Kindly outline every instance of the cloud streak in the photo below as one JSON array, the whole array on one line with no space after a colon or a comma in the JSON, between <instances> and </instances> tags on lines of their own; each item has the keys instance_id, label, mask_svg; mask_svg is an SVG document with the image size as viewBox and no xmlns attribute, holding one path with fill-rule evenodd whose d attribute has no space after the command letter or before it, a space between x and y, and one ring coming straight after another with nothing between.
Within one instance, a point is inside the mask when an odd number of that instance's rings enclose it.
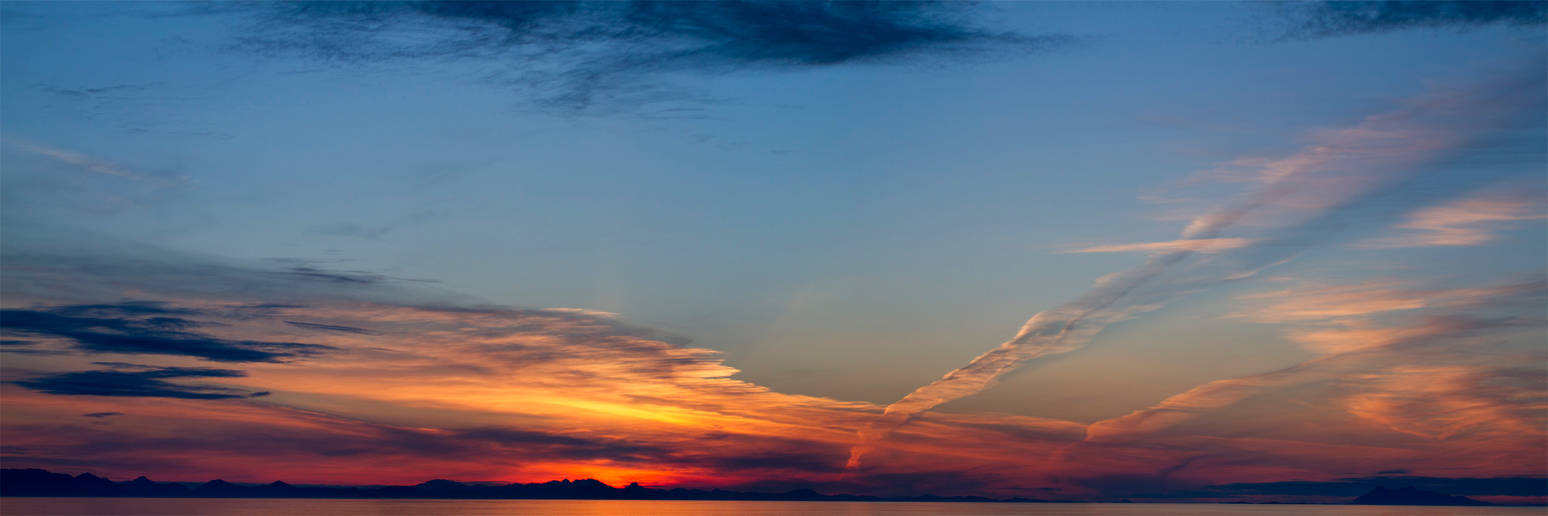
<instances>
[{"instance_id":1,"label":"cloud streak","mask_svg":"<svg viewBox=\"0 0 1548 516\"><path fill-rule=\"evenodd\" d=\"M7 136L4 140L5 145L32 154L44 157L54 161L83 171L135 181L167 185L172 185L185 181L184 177L146 174L136 171L122 165L90 156L82 153L17 139Z\"/></svg>"},{"instance_id":2,"label":"cloud streak","mask_svg":"<svg viewBox=\"0 0 1548 516\"><path fill-rule=\"evenodd\" d=\"M1517 86L1512 81L1479 83L1469 90L1438 91L1422 96L1391 112L1370 116L1354 126L1317 133L1313 144L1288 157L1234 162L1253 166L1245 175L1263 185L1240 201L1194 219L1182 230L1182 239L1211 241L1246 220L1281 233L1275 238L1260 239L1263 244L1235 249L1247 261L1221 272L1193 276L1144 290L1196 253L1187 247L1153 256L1141 266L1105 279L1080 299L1031 317L1013 338L889 405L883 416L860 432L846 469L858 468L864 455L891 432L919 414L947 402L981 392L1001 376L1029 360L1080 349L1105 326L1125 318L1171 296L1259 271L1264 264L1279 263L1293 255L1296 246L1283 238L1288 235L1305 236L1301 225L1337 214L1337 210L1402 177L1417 173L1431 160L1481 135L1499 130L1515 116L1518 98L1501 102L1497 88ZM1267 219L1251 220L1255 215L1266 215ZM1541 85L1541 78L1535 75L1534 84Z\"/></svg>"},{"instance_id":3,"label":"cloud streak","mask_svg":"<svg viewBox=\"0 0 1548 516\"><path fill-rule=\"evenodd\" d=\"M1538 302L1545 289L1543 280L1531 280L1489 287L1438 289L1420 289L1408 288L1393 281L1373 281L1344 285L1312 285L1246 295L1238 297L1246 307L1225 317L1268 323L1278 323L1338 320L1384 313L1442 307L1463 307L1510 301L1517 303Z\"/></svg>"},{"instance_id":4,"label":"cloud streak","mask_svg":"<svg viewBox=\"0 0 1548 516\"><path fill-rule=\"evenodd\" d=\"M1439 439L1454 435L1466 426L1503 425L1518 433L1534 434L1531 411L1544 406L1530 395L1545 379L1542 371L1512 371L1506 366L1465 363L1474 359L1459 350L1470 336L1541 327L1543 322L1477 315L1500 309L1519 310L1537 307L1548 293L1548 282L1538 279L1486 288L1433 291L1436 303L1416 303L1408 293L1425 291L1356 286L1277 291L1266 296L1291 299L1264 308L1251 318L1264 322L1322 323L1322 327L1286 329L1287 335L1320 356L1286 368L1250 376L1213 381L1169 397L1154 406L1120 417L1095 423L1088 428L1088 440L1109 441L1153 433L1230 406L1273 389L1319 381L1339 380L1349 392L1342 402L1350 413L1409 434ZM1421 310L1420 316L1400 324L1378 325L1368 319L1350 319L1391 312Z\"/></svg>"},{"instance_id":5,"label":"cloud streak","mask_svg":"<svg viewBox=\"0 0 1548 516\"><path fill-rule=\"evenodd\" d=\"M1404 235L1375 239L1360 243L1363 248L1396 248L1450 246L1475 246L1487 244L1497 239L1498 233L1510 229L1518 222L1548 219L1548 199L1539 191L1534 194L1525 192L1478 194L1435 206L1424 208L1409 214L1406 221L1397 227L1408 231Z\"/></svg>"},{"instance_id":6,"label":"cloud streak","mask_svg":"<svg viewBox=\"0 0 1548 516\"><path fill-rule=\"evenodd\" d=\"M223 362L277 362L313 356L333 348L325 345L221 338L192 330L209 325L203 322L179 316L199 313L193 310L171 308L156 303L125 303L114 305L78 305L0 310L0 322L5 333L62 339L81 350L103 353L178 355Z\"/></svg>"},{"instance_id":7,"label":"cloud streak","mask_svg":"<svg viewBox=\"0 0 1548 516\"><path fill-rule=\"evenodd\" d=\"M167 380L186 378L230 378L246 376L242 371L226 369L169 367L165 368L148 367L138 370L106 370L70 372L46 375L36 378L11 382L17 385L49 394L78 396L155 397L208 400L241 398L253 395L250 391L210 385L196 385L175 383ZM122 414L113 412L86 413L87 417L99 418Z\"/></svg>"},{"instance_id":8,"label":"cloud streak","mask_svg":"<svg viewBox=\"0 0 1548 516\"><path fill-rule=\"evenodd\" d=\"M1071 254L1100 253L1119 253L1142 252L1148 253L1185 251L1210 254L1248 246L1254 243L1252 239L1240 238L1209 238L1207 239L1184 239L1156 242L1098 245L1062 251Z\"/></svg>"}]
</instances>

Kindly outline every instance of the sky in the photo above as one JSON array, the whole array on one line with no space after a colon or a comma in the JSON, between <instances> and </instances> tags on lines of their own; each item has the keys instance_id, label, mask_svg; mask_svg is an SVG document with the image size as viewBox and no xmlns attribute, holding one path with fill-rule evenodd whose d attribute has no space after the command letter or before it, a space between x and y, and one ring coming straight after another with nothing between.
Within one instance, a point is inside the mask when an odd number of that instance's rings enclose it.
<instances>
[{"instance_id":1,"label":"sky","mask_svg":"<svg viewBox=\"0 0 1548 516\"><path fill-rule=\"evenodd\" d=\"M0 452L5 466L156 480L371 484L595 478L611 484L898 495L976 495L1071 500L1344 501L1377 483L1411 485L1503 503L1548 503L1548 4L1540 2L1318 3L648 3L5 3L0 3Z\"/></svg>"}]
</instances>

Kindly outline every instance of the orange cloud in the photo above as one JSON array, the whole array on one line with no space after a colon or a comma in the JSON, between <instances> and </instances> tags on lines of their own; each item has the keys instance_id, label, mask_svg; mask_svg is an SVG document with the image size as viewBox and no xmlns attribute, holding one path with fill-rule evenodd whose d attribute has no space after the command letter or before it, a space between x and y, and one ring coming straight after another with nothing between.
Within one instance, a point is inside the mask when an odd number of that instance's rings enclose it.
<instances>
[{"instance_id":1,"label":"orange cloud","mask_svg":"<svg viewBox=\"0 0 1548 516\"><path fill-rule=\"evenodd\" d=\"M1543 290L1543 280L1535 279L1510 284L1479 288L1403 288L1388 280L1372 280L1351 285L1312 285L1240 296L1239 300L1257 306L1240 309L1225 317L1258 322L1302 322L1333 321L1396 311L1419 310L1423 308L1452 307L1465 307L1538 293Z\"/></svg>"},{"instance_id":2,"label":"orange cloud","mask_svg":"<svg viewBox=\"0 0 1548 516\"><path fill-rule=\"evenodd\" d=\"M1408 234L1365 241L1360 246L1374 248L1396 248L1442 246L1474 246L1486 244L1496 239L1498 233L1511 229L1514 222L1548 219L1548 207L1542 194L1526 195L1519 193L1486 193L1464 198L1413 212L1397 228L1411 230Z\"/></svg>"},{"instance_id":3,"label":"orange cloud","mask_svg":"<svg viewBox=\"0 0 1548 516\"><path fill-rule=\"evenodd\" d=\"M1276 303L1238 315L1247 319L1318 324L1322 326L1287 328L1287 335L1321 356L1292 366L1259 374L1208 382L1121 417L1097 422L1088 427L1088 442L1139 442L1162 438L1183 423L1215 415L1276 392L1320 384L1332 386L1313 404L1342 407L1344 414L1394 432L1435 440L1465 439L1466 443L1450 442L1430 454L1453 453L1463 449L1500 456L1542 447L1548 405L1539 394L1548 374L1540 369L1518 367L1519 360L1543 360L1496 349L1501 334L1541 340L1542 321L1473 317L1468 313L1537 306L1548 285L1539 279L1476 289L1416 290L1385 283L1291 289L1253 295L1247 299L1276 299ZM1379 324L1365 315L1425 309L1416 317L1397 324ZM1344 435L1338 439L1347 442L1355 437Z\"/></svg>"}]
</instances>

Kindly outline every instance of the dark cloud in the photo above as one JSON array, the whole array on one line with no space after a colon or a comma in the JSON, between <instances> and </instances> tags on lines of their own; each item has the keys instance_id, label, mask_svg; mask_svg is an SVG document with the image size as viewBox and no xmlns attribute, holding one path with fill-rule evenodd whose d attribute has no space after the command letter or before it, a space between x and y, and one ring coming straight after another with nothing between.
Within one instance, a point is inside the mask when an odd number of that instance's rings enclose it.
<instances>
[{"instance_id":1,"label":"dark cloud","mask_svg":"<svg viewBox=\"0 0 1548 516\"><path fill-rule=\"evenodd\" d=\"M354 223L339 223L319 226L315 228L316 232L323 235L367 239L380 238L396 228L392 225L379 225L371 226Z\"/></svg>"},{"instance_id":2,"label":"dark cloud","mask_svg":"<svg viewBox=\"0 0 1548 516\"><path fill-rule=\"evenodd\" d=\"M963 471L944 468L940 470L899 473L873 473L867 474L860 486L865 486L882 493L901 496L911 496L925 494L980 492L986 484L1002 484L1005 480L990 472L973 472L965 475Z\"/></svg>"},{"instance_id":3,"label":"dark cloud","mask_svg":"<svg viewBox=\"0 0 1548 516\"><path fill-rule=\"evenodd\" d=\"M17 385L49 394L73 395L156 397L191 399L218 399L241 398L249 395L249 391L208 385L193 385L173 383L166 380L181 378L229 378L246 376L242 371L226 369L173 367L161 368L150 367L137 370L125 370L121 369L71 372L52 374L32 379L10 382Z\"/></svg>"},{"instance_id":4,"label":"dark cloud","mask_svg":"<svg viewBox=\"0 0 1548 516\"><path fill-rule=\"evenodd\" d=\"M1204 457L1200 454L1175 460L1169 460L1164 466L1159 464L1157 469L1146 471L1136 471L1124 473L1073 477L1066 479L1075 484L1110 497L1160 498L1188 497L1203 498L1210 496L1196 494L1182 495L1177 493L1191 493L1201 485L1195 481L1179 478L1173 475Z\"/></svg>"},{"instance_id":5,"label":"dark cloud","mask_svg":"<svg viewBox=\"0 0 1548 516\"><path fill-rule=\"evenodd\" d=\"M343 223L322 225L315 227L314 231L322 235L366 239L376 239L403 227L422 223L436 217L436 212L428 210L421 210L397 218L386 223L373 225L354 223Z\"/></svg>"},{"instance_id":6,"label":"dark cloud","mask_svg":"<svg viewBox=\"0 0 1548 516\"><path fill-rule=\"evenodd\" d=\"M0 310L0 327L4 332L68 339L79 349L93 352L112 353L180 355L225 362L277 362L314 355L334 348L313 344L222 339L190 329L217 324L161 314L191 315L200 313L190 309L174 308L155 303L131 303L109 305L79 305Z\"/></svg>"},{"instance_id":7,"label":"dark cloud","mask_svg":"<svg viewBox=\"0 0 1548 516\"><path fill-rule=\"evenodd\" d=\"M123 84L89 87L78 87L74 88L60 87L43 87L44 90L57 95L74 98L88 98L136 93L161 85L163 83L147 83L143 84Z\"/></svg>"},{"instance_id":8,"label":"dark cloud","mask_svg":"<svg viewBox=\"0 0 1548 516\"><path fill-rule=\"evenodd\" d=\"M320 280L337 283L366 285L379 283L389 279L382 275L357 271L329 271L307 266L296 266L280 273L298 278Z\"/></svg>"},{"instance_id":9,"label":"dark cloud","mask_svg":"<svg viewBox=\"0 0 1548 516\"><path fill-rule=\"evenodd\" d=\"M369 335L376 333L366 329L348 326L323 324L298 321L284 321L288 324L301 328L325 331Z\"/></svg>"},{"instance_id":10,"label":"dark cloud","mask_svg":"<svg viewBox=\"0 0 1548 516\"><path fill-rule=\"evenodd\" d=\"M645 101L683 98L654 89L644 76L675 71L724 72L752 68L796 68L980 54L995 50L1040 50L1064 44L1072 38L1060 35L1035 36L987 30L969 22L973 4L948 2L866 2L637 1L631 2L352 2L289 3L265 5L260 20L236 47L261 54L294 55L346 62L374 62L399 59L486 60L510 66L498 75L512 84L535 88L541 105L583 111L609 100Z\"/></svg>"},{"instance_id":11,"label":"dark cloud","mask_svg":"<svg viewBox=\"0 0 1548 516\"><path fill-rule=\"evenodd\" d=\"M340 285L368 286L377 285L393 282L405 282L436 283L432 280L394 277L367 271L353 270L333 270L323 269L308 265L297 265L276 273L280 275L295 279L319 281Z\"/></svg>"},{"instance_id":12,"label":"dark cloud","mask_svg":"<svg viewBox=\"0 0 1548 516\"><path fill-rule=\"evenodd\" d=\"M117 316L162 316L185 315L198 315L198 310L174 307L162 302L154 301L126 301L121 303L111 304L82 304L56 307L56 311L61 314L73 316L92 316L96 315Z\"/></svg>"},{"instance_id":13,"label":"dark cloud","mask_svg":"<svg viewBox=\"0 0 1548 516\"><path fill-rule=\"evenodd\" d=\"M1346 478L1333 481L1298 481L1255 483L1235 483L1216 486L1206 489L1204 493L1226 493L1244 495L1278 495L1351 497L1363 494L1378 486L1394 489L1407 487L1464 496L1548 496L1548 477L1449 478L1445 477L1399 476L1374 476L1369 477Z\"/></svg>"},{"instance_id":14,"label":"dark cloud","mask_svg":"<svg viewBox=\"0 0 1548 516\"><path fill-rule=\"evenodd\" d=\"M276 312L307 306L316 298L366 300L374 302L460 304L467 303L470 297L449 291L415 288L436 282L417 278L401 278L364 270L340 270L316 260L286 258L266 260L264 264L228 260L205 255L174 251L79 229L7 221L5 238L0 240L0 288L8 297L55 300L54 304L85 304L122 298L124 291L155 291L158 297L219 299L219 307L200 307L200 312L226 320L274 316Z\"/></svg>"},{"instance_id":15,"label":"dark cloud","mask_svg":"<svg viewBox=\"0 0 1548 516\"><path fill-rule=\"evenodd\" d=\"M0 352L22 355L31 355L50 356L69 355L73 353L67 351L51 349L41 349L35 345L41 344L37 341L17 339L0 339Z\"/></svg>"},{"instance_id":16,"label":"dark cloud","mask_svg":"<svg viewBox=\"0 0 1548 516\"><path fill-rule=\"evenodd\" d=\"M635 461L648 462L657 460L668 451L663 448L633 443L623 440L595 437L583 437L528 430L501 428L484 428L458 431L453 434L456 439L495 446L499 448L560 457L576 457L588 459L605 459L619 461Z\"/></svg>"},{"instance_id":17,"label":"dark cloud","mask_svg":"<svg viewBox=\"0 0 1548 516\"><path fill-rule=\"evenodd\" d=\"M116 416L121 416L125 414L118 412L95 412L93 413L82 414L82 417L97 418L104 418Z\"/></svg>"},{"instance_id":18,"label":"dark cloud","mask_svg":"<svg viewBox=\"0 0 1548 516\"><path fill-rule=\"evenodd\" d=\"M1497 24L1523 26L1544 24L1548 19L1548 3L1537 1L1382 1L1378 2L1324 2L1312 4L1290 4L1286 7L1291 24L1285 36L1288 40L1380 32L1413 28L1461 28Z\"/></svg>"}]
</instances>

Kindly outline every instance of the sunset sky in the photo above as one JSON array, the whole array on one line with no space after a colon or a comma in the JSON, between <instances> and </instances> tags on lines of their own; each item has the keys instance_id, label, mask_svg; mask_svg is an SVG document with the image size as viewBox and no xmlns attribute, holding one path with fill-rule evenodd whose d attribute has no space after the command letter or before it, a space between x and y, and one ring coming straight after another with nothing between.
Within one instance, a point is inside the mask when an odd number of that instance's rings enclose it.
<instances>
[{"instance_id":1,"label":"sunset sky","mask_svg":"<svg viewBox=\"0 0 1548 516\"><path fill-rule=\"evenodd\" d=\"M591 477L611 484L894 495L941 494L1076 500L1345 501L1375 477L1495 502L1548 502L1548 34L1548 3L755 3L255 4L3 2L0 6L0 455L5 467L178 481L410 484L435 478L512 482Z\"/></svg>"}]
</instances>

